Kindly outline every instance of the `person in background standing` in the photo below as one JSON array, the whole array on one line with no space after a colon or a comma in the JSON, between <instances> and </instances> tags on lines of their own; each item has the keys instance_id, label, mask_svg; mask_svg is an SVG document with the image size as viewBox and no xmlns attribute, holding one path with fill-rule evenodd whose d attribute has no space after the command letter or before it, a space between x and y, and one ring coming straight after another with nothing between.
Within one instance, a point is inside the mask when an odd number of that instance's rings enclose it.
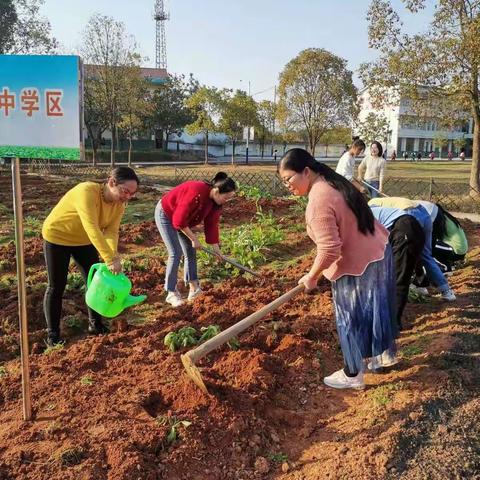
<instances>
[{"instance_id":1,"label":"person in background standing","mask_svg":"<svg viewBox=\"0 0 480 480\"><path fill-rule=\"evenodd\" d=\"M351 147L342 155L338 163L336 168L336 172L344 177L354 185L360 192L365 192L366 190L355 178L354 174L355 162L355 158L365 151L366 146L364 142L360 139L356 138L352 143Z\"/></svg>"},{"instance_id":2,"label":"person in background standing","mask_svg":"<svg viewBox=\"0 0 480 480\"><path fill-rule=\"evenodd\" d=\"M379 194L383 192L383 185L386 166L386 162L382 155L383 151L382 145L377 141L373 141L370 147L370 155L364 157L358 168L358 173L359 179L364 185L363 181L365 180L367 190L371 198L376 198Z\"/></svg>"},{"instance_id":3,"label":"person in background standing","mask_svg":"<svg viewBox=\"0 0 480 480\"><path fill-rule=\"evenodd\" d=\"M393 150L390 157L390 161L395 161L396 159L396 150Z\"/></svg>"},{"instance_id":4,"label":"person in background standing","mask_svg":"<svg viewBox=\"0 0 480 480\"><path fill-rule=\"evenodd\" d=\"M449 150L447 155L448 159L448 160L452 161L453 158L453 154L451 150Z\"/></svg>"}]
</instances>

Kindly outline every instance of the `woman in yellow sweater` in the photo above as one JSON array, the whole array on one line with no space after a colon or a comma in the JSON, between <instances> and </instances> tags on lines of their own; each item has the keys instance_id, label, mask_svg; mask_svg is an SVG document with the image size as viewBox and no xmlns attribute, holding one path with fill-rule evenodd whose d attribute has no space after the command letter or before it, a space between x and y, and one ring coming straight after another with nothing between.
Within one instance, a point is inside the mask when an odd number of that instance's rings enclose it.
<instances>
[{"instance_id":1,"label":"woman in yellow sweater","mask_svg":"<svg viewBox=\"0 0 480 480\"><path fill-rule=\"evenodd\" d=\"M52 345L60 341L60 321L62 309L62 298L66 286L70 257L72 257L85 280L92 264L97 263L100 256L114 274L122 271L121 261L117 251L119 228L126 204L136 194L139 182L137 175L130 167L117 167L112 172L106 183L82 182L67 192L49 214L43 225L42 234L44 241L44 250L48 279L48 284L44 299L44 310L48 331L47 345ZM94 334L100 334L106 331L100 315L88 308L89 323L88 332Z\"/></svg>"}]
</instances>

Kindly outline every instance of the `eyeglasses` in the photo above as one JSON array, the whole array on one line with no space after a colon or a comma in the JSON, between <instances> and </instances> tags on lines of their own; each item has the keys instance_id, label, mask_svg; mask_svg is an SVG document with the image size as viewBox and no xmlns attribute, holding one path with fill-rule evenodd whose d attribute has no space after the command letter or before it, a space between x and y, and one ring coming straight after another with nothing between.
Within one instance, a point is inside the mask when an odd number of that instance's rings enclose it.
<instances>
[{"instance_id":1,"label":"eyeglasses","mask_svg":"<svg viewBox=\"0 0 480 480\"><path fill-rule=\"evenodd\" d=\"M117 184L117 187L120 192L124 195L130 197L128 198L132 198L136 196L137 191L131 192L127 187Z\"/></svg>"},{"instance_id":2,"label":"eyeglasses","mask_svg":"<svg viewBox=\"0 0 480 480\"><path fill-rule=\"evenodd\" d=\"M291 183L291 181L298 173L298 172L286 178L282 178L282 183L286 186L288 187Z\"/></svg>"}]
</instances>

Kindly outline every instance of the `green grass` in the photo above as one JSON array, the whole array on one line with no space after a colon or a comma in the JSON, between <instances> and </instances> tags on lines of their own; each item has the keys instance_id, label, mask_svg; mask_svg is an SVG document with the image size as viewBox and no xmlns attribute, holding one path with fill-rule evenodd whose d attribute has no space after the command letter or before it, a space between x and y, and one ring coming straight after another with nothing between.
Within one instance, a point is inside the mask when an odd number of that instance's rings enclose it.
<instances>
[{"instance_id":1,"label":"green grass","mask_svg":"<svg viewBox=\"0 0 480 480\"><path fill-rule=\"evenodd\" d=\"M56 147L37 147L15 146L0 146L0 157L12 157L27 158L50 159L73 160L80 160L80 148Z\"/></svg>"},{"instance_id":2,"label":"green grass","mask_svg":"<svg viewBox=\"0 0 480 480\"><path fill-rule=\"evenodd\" d=\"M81 376L80 383L83 386L91 386L95 383L94 382L93 378L89 375L86 375L82 377Z\"/></svg>"},{"instance_id":3,"label":"green grass","mask_svg":"<svg viewBox=\"0 0 480 480\"><path fill-rule=\"evenodd\" d=\"M62 343L58 343L48 347L44 350L43 354L45 355L49 355L58 351L60 351L64 349L64 344Z\"/></svg>"},{"instance_id":4,"label":"green grass","mask_svg":"<svg viewBox=\"0 0 480 480\"><path fill-rule=\"evenodd\" d=\"M403 388L402 382L398 382L394 383L388 384L383 385L371 390L367 394L368 398L372 400L375 406L380 407L384 407L392 401L395 393Z\"/></svg>"},{"instance_id":5,"label":"green grass","mask_svg":"<svg viewBox=\"0 0 480 480\"><path fill-rule=\"evenodd\" d=\"M271 453L268 455L268 459L273 462L276 463L281 463L288 462L288 457L286 454L279 452L281 453Z\"/></svg>"},{"instance_id":6,"label":"green grass","mask_svg":"<svg viewBox=\"0 0 480 480\"><path fill-rule=\"evenodd\" d=\"M403 358L409 359L414 357L423 353L430 342L428 338L424 336L418 338L415 342L406 346L402 348L399 355Z\"/></svg>"}]
</instances>

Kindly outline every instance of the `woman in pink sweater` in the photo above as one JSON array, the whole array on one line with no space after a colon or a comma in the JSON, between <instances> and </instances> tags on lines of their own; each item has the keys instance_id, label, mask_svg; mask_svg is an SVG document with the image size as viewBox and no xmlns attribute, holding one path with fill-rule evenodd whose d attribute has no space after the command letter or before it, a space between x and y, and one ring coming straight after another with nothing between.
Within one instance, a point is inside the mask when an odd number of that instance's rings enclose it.
<instances>
[{"instance_id":1,"label":"woman in pink sweater","mask_svg":"<svg viewBox=\"0 0 480 480\"><path fill-rule=\"evenodd\" d=\"M284 183L293 195L309 196L305 215L307 233L316 245L317 253L309 272L299 280L299 284L303 283L307 291L313 290L322 276L331 281L338 335L344 359L344 368L325 378L324 383L335 388L364 388L363 372L365 359L372 357L375 368L396 364L395 351L395 339L398 334L395 319L395 280L391 249L388 242L388 231L376 221L363 196L350 182L324 164L318 162L305 150L297 148L288 151L280 162L279 173Z\"/></svg>"}]
</instances>

